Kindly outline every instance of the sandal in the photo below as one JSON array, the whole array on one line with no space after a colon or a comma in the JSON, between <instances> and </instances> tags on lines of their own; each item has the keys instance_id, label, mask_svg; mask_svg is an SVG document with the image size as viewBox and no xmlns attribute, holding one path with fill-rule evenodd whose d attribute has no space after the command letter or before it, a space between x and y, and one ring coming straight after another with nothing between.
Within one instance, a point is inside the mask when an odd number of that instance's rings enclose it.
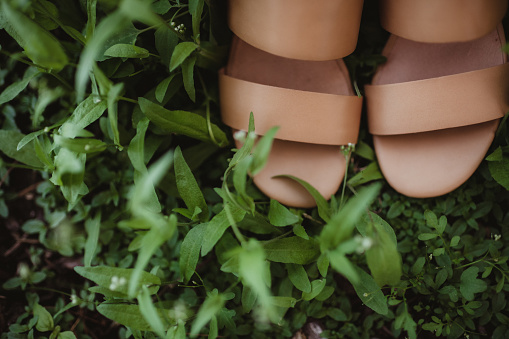
<instances>
[{"instance_id":1,"label":"sandal","mask_svg":"<svg viewBox=\"0 0 509 339\"><path fill-rule=\"evenodd\" d=\"M365 87L369 129L372 135L378 162L387 182L397 191L409 197L425 198L438 196L451 192L465 182L475 171L483 159L493 140L500 120L509 109L509 65L501 47L506 43L500 20L507 7L507 1L491 0L448 1L436 0L382 0L381 23L392 32L383 52L388 61L377 70L371 85ZM436 30L428 28L436 24L440 27Z\"/></svg>"},{"instance_id":2,"label":"sandal","mask_svg":"<svg viewBox=\"0 0 509 339\"><path fill-rule=\"evenodd\" d=\"M249 114L253 111L256 135L264 135L272 126L279 126L266 167L252 179L264 194L286 205L303 208L314 207L317 203L302 185L291 179L277 176L290 175L306 181L327 199L337 192L346 170L345 157L341 151L341 145L353 144L357 142L362 104L362 98L355 95L346 66L340 58L349 53L355 48L363 1L326 0L320 7L303 0L265 0L261 1L243 0L231 0L230 5L229 20L233 33L240 35L234 37L227 66L219 74L221 111L223 122L234 130L248 130ZM340 16L349 17L339 9L350 10L354 2L356 13L350 15L347 33L337 31L346 24L330 13L334 10ZM305 25L308 21L321 23L318 25ZM358 20L352 24L352 17L358 14Z\"/></svg>"}]
</instances>

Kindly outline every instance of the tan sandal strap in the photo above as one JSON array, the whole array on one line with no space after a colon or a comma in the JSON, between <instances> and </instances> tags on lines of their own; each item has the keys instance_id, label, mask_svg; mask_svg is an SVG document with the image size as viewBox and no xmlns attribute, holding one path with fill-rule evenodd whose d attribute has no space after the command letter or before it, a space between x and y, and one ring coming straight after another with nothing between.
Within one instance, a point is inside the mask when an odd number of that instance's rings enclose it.
<instances>
[{"instance_id":1,"label":"tan sandal strap","mask_svg":"<svg viewBox=\"0 0 509 339\"><path fill-rule=\"evenodd\" d=\"M307 60L332 60L341 58L353 52L356 46L363 4L363 0L322 0L318 2L306 0L229 0L229 25L232 31L243 40L257 48L273 54L289 58Z\"/></svg>"},{"instance_id":2,"label":"tan sandal strap","mask_svg":"<svg viewBox=\"0 0 509 339\"><path fill-rule=\"evenodd\" d=\"M385 29L394 34L407 39L421 42L438 43L473 40L489 33L500 23L507 9L508 0L381 0L380 7L381 24Z\"/></svg>"},{"instance_id":3,"label":"tan sandal strap","mask_svg":"<svg viewBox=\"0 0 509 339\"><path fill-rule=\"evenodd\" d=\"M502 118L509 109L509 63L480 70L435 78L394 84L378 85L369 85L365 87L367 102L369 131L375 135L392 135L414 133L458 127L476 124Z\"/></svg>"},{"instance_id":4,"label":"tan sandal strap","mask_svg":"<svg viewBox=\"0 0 509 339\"><path fill-rule=\"evenodd\" d=\"M219 74L220 97L221 111L223 122L234 129L248 130L250 112L254 112L255 132L260 135L264 134L275 125L280 127L276 136L277 139L317 144L336 145L343 145L357 142L362 106L362 98L356 96L338 95L303 91L276 87L254 83L227 76L222 68Z\"/></svg>"}]
</instances>

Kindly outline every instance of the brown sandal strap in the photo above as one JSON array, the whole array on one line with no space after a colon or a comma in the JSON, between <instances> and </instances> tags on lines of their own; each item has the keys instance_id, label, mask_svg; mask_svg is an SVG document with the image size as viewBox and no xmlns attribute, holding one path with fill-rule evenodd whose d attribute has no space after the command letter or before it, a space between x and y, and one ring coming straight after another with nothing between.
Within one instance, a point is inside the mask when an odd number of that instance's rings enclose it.
<instances>
[{"instance_id":1,"label":"brown sandal strap","mask_svg":"<svg viewBox=\"0 0 509 339\"><path fill-rule=\"evenodd\" d=\"M318 5L316 1L302 0L229 0L229 25L232 31L243 40L257 48L273 54L293 59L312 60L332 60L341 58L353 52L356 46L363 4L363 0L320 0Z\"/></svg>"},{"instance_id":2,"label":"brown sandal strap","mask_svg":"<svg viewBox=\"0 0 509 339\"><path fill-rule=\"evenodd\" d=\"M270 86L237 79L226 75L223 68L219 73L221 112L223 122L234 129L243 130L248 130L250 112L253 112L255 125L255 133L262 135L275 125L280 127L276 136L277 139L317 144L334 145L343 145L357 142L362 106L362 98L357 96L340 95L303 91Z\"/></svg>"},{"instance_id":3,"label":"brown sandal strap","mask_svg":"<svg viewBox=\"0 0 509 339\"><path fill-rule=\"evenodd\" d=\"M380 7L381 24L385 29L394 34L407 39L420 42L439 43L474 40L487 34L494 29L504 16L508 5L508 0L381 0Z\"/></svg>"},{"instance_id":4,"label":"brown sandal strap","mask_svg":"<svg viewBox=\"0 0 509 339\"><path fill-rule=\"evenodd\" d=\"M509 63L497 66L475 71L428 79L395 84L377 85L367 85L365 89L367 101L369 131L375 135L391 135L415 133L471 125L502 118L509 109Z\"/></svg>"}]
</instances>

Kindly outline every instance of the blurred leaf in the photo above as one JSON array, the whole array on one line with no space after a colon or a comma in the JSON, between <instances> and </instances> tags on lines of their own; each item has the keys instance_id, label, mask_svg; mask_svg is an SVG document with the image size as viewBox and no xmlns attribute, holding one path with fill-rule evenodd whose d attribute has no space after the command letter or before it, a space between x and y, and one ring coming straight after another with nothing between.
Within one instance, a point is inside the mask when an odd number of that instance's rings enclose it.
<instances>
[{"instance_id":1,"label":"blurred leaf","mask_svg":"<svg viewBox=\"0 0 509 339\"><path fill-rule=\"evenodd\" d=\"M190 211L194 211L196 207L200 208L201 212L199 216L200 221L204 222L208 220L209 218L208 206L198 185L193 175L182 154L180 147L179 146L175 149L174 158L174 164L177 187L180 195L184 201L187 207Z\"/></svg>"},{"instance_id":2,"label":"blurred leaf","mask_svg":"<svg viewBox=\"0 0 509 339\"><path fill-rule=\"evenodd\" d=\"M272 302L270 290L264 280L267 262L265 260L264 250L260 243L254 239L250 238L248 242L244 244L238 255L239 267L239 272L244 286L248 286L256 295L257 300L265 315L270 319L274 321L276 316L274 306Z\"/></svg>"},{"instance_id":3,"label":"blurred leaf","mask_svg":"<svg viewBox=\"0 0 509 339\"><path fill-rule=\"evenodd\" d=\"M65 199L68 201L69 205L68 209L70 210L78 201L78 197L88 193L88 189L84 182L84 178L86 155L85 153L78 154L69 150L66 148L61 148L56 156L55 155L54 161L56 169L51 179L50 180L56 185L60 186Z\"/></svg>"},{"instance_id":4,"label":"blurred leaf","mask_svg":"<svg viewBox=\"0 0 509 339\"><path fill-rule=\"evenodd\" d=\"M183 280L184 284L188 282L194 273L199 259L200 254L200 250L202 245L204 235L207 224L201 224L192 228L187 234L182 242L180 249L179 265Z\"/></svg>"},{"instance_id":5,"label":"blurred leaf","mask_svg":"<svg viewBox=\"0 0 509 339\"><path fill-rule=\"evenodd\" d=\"M155 252L157 250L167 241L171 238L176 229L177 219L175 215L170 215L169 219L166 223L158 224L153 224L151 229L146 233L142 240L142 245L139 251L139 253L129 285L128 291L129 296L134 297L139 286L138 280L142 279L144 269Z\"/></svg>"},{"instance_id":6,"label":"blurred leaf","mask_svg":"<svg viewBox=\"0 0 509 339\"><path fill-rule=\"evenodd\" d=\"M107 147L106 143L97 139L81 138L77 138L75 139L63 137L59 135L54 135L55 145L65 148L73 152L78 153L95 153L104 151Z\"/></svg>"},{"instance_id":7,"label":"blurred leaf","mask_svg":"<svg viewBox=\"0 0 509 339\"><path fill-rule=\"evenodd\" d=\"M160 317L156 308L153 303L147 286L143 285L140 292L137 297L139 304L139 309L143 317L149 324L152 330L158 335L165 338L165 331L166 327Z\"/></svg>"},{"instance_id":8,"label":"blurred leaf","mask_svg":"<svg viewBox=\"0 0 509 339\"><path fill-rule=\"evenodd\" d=\"M507 190L509 190L509 157L505 157L499 161L490 161L488 164L490 172L495 181L505 188Z\"/></svg>"},{"instance_id":9,"label":"blurred leaf","mask_svg":"<svg viewBox=\"0 0 509 339\"><path fill-rule=\"evenodd\" d=\"M149 51L144 48L129 44L117 44L108 48L104 53L105 56L113 57L128 58L145 58L149 57Z\"/></svg>"},{"instance_id":10,"label":"blurred leaf","mask_svg":"<svg viewBox=\"0 0 509 339\"><path fill-rule=\"evenodd\" d=\"M169 86L176 74L172 74L172 75L168 77L159 83L156 88L155 93L156 100L162 103L166 95Z\"/></svg>"},{"instance_id":11,"label":"blurred leaf","mask_svg":"<svg viewBox=\"0 0 509 339\"><path fill-rule=\"evenodd\" d=\"M170 111L144 98L139 98L140 107L143 113L156 125L168 133L178 133L200 140L208 142L212 142L210 137L206 119L200 115L194 113L183 111ZM229 143L225 133L220 128L212 123L211 128L216 140L221 145L225 145Z\"/></svg>"},{"instance_id":12,"label":"blurred leaf","mask_svg":"<svg viewBox=\"0 0 509 339\"><path fill-rule=\"evenodd\" d=\"M129 269L106 266L99 266L87 267L77 266L73 269L80 275L94 282L98 285L113 291L120 293L127 294L128 283L133 275L134 269ZM152 274L142 270L137 284L138 288L142 285L148 285L149 293L155 294L159 289L161 282L160 278Z\"/></svg>"},{"instance_id":13,"label":"blurred leaf","mask_svg":"<svg viewBox=\"0 0 509 339\"><path fill-rule=\"evenodd\" d=\"M306 240L300 237L294 236L295 237L290 237L273 240L262 243L265 251L267 260L284 263L291 263L305 265L317 259L320 253L318 244L314 239Z\"/></svg>"},{"instance_id":14,"label":"blurred leaf","mask_svg":"<svg viewBox=\"0 0 509 339\"><path fill-rule=\"evenodd\" d=\"M225 302L224 296L218 293L217 289L215 289L208 294L205 300L198 311L196 318L193 323L191 329L190 337L196 337L200 331L207 323L211 321L214 316L220 311L223 306Z\"/></svg>"},{"instance_id":15,"label":"blurred leaf","mask_svg":"<svg viewBox=\"0 0 509 339\"><path fill-rule=\"evenodd\" d=\"M16 149L18 145L26 135L14 130L0 130L0 151L9 157L14 159L24 164L37 168L42 168L43 165L37 156L34 147L33 141L29 142L25 147L20 150Z\"/></svg>"},{"instance_id":16,"label":"blurred leaf","mask_svg":"<svg viewBox=\"0 0 509 339\"><path fill-rule=\"evenodd\" d=\"M379 193L381 185L377 184L373 184L373 185L361 188L356 196L349 199L340 211L336 213L324 227L319 237L320 244L323 249L334 249L342 242L350 237L356 224Z\"/></svg>"},{"instance_id":17,"label":"blurred leaf","mask_svg":"<svg viewBox=\"0 0 509 339\"><path fill-rule=\"evenodd\" d=\"M42 28L23 14L11 7L10 2L6 1L2 1L1 6L3 14L3 19L7 21L4 24L4 29L17 41L20 46L24 48L26 55L37 65L48 70L53 70L57 72L63 69L68 64L68 58L60 42L50 33Z\"/></svg>"},{"instance_id":18,"label":"blurred leaf","mask_svg":"<svg viewBox=\"0 0 509 339\"><path fill-rule=\"evenodd\" d=\"M186 339L185 323L183 320L179 319L178 318L177 325L173 326L168 330L166 335L166 339Z\"/></svg>"},{"instance_id":19,"label":"blurred leaf","mask_svg":"<svg viewBox=\"0 0 509 339\"><path fill-rule=\"evenodd\" d=\"M162 25L166 24L163 18L153 12L151 5L152 1L136 0L123 0L120 4L119 8L120 12L131 20L139 21L149 26L155 26Z\"/></svg>"},{"instance_id":20,"label":"blurred leaf","mask_svg":"<svg viewBox=\"0 0 509 339\"><path fill-rule=\"evenodd\" d=\"M356 268L345 255L345 254L337 250L327 251L327 253L330 264L335 270L341 274L346 278L353 284L358 282L360 278L357 272Z\"/></svg>"},{"instance_id":21,"label":"blurred leaf","mask_svg":"<svg viewBox=\"0 0 509 339\"><path fill-rule=\"evenodd\" d=\"M401 257L397 249L397 245L391 238L391 234L379 228L372 236L373 244L366 252L366 257L370 271L374 279L381 287L385 285L394 286L399 282L402 274L402 269L401 265L402 261Z\"/></svg>"},{"instance_id":22,"label":"blurred leaf","mask_svg":"<svg viewBox=\"0 0 509 339\"><path fill-rule=\"evenodd\" d=\"M36 67L30 67L26 70L22 79L15 82L6 87L2 93L0 93L0 105L2 105L7 102L8 102L17 97L17 95L23 91L27 86L32 79L41 73Z\"/></svg>"},{"instance_id":23,"label":"blurred leaf","mask_svg":"<svg viewBox=\"0 0 509 339\"><path fill-rule=\"evenodd\" d=\"M192 52L193 52L199 47L193 42L180 42L175 48L172 55L170 62L170 71L174 70L179 66L190 56Z\"/></svg>"}]
</instances>

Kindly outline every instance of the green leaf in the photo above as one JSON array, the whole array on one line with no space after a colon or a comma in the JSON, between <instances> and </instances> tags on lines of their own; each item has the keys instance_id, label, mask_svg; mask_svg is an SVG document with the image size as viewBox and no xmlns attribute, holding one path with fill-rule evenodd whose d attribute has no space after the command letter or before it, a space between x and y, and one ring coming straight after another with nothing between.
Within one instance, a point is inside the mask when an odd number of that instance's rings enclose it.
<instances>
[{"instance_id":1,"label":"green leaf","mask_svg":"<svg viewBox=\"0 0 509 339\"><path fill-rule=\"evenodd\" d=\"M268 131L259 139L254 148L253 153L253 161L251 166L250 171L253 176L259 173L265 166L268 160L269 156L272 146L274 138L279 128L280 127L273 127Z\"/></svg>"},{"instance_id":2,"label":"green leaf","mask_svg":"<svg viewBox=\"0 0 509 339\"><path fill-rule=\"evenodd\" d=\"M208 208L207 204L192 172L185 160L182 154L180 147L176 147L174 155L174 165L176 178L176 182L179 193L189 210L192 211L198 208L202 211L199 216L200 221L204 222L208 220L209 216Z\"/></svg>"},{"instance_id":3,"label":"green leaf","mask_svg":"<svg viewBox=\"0 0 509 339\"><path fill-rule=\"evenodd\" d=\"M120 293L127 294L128 283L131 279L134 271L134 269L129 269L105 266L99 266L87 267L77 266L73 269L80 275L94 282L98 285ZM137 283L138 288L143 285L149 285L149 290L151 294L155 294L158 290L161 283L160 278L152 274L142 270Z\"/></svg>"},{"instance_id":4,"label":"green leaf","mask_svg":"<svg viewBox=\"0 0 509 339\"><path fill-rule=\"evenodd\" d=\"M479 271L478 267L473 266L468 268L461 274L460 281L460 292L466 300L471 301L474 299L474 294L477 293L484 292L487 288L487 283L480 279L476 279Z\"/></svg>"},{"instance_id":5,"label":"green leaf","mask_svg":"<svg viewBox=\"0 0 509 339\"><path fill-rule=\"evenodd\" d=\"M328 270L330 262L328 256L325 254L321 254L317 261L317 266L320 273L322 277L326 277L327 275Z\"/></svg>"},{"instance_id":6,"label":"green leaf","mask_svg":"<svg viewBox=\"0 0 509 339\"><path fill-rule=\"evenodd\" d=\"M180 42L175 48L172 55L170 62L170 71L174 70L184 62L198 47L194 42Z\"/></svg>"},{"instance_id":7,"label":"green leaf","mask_svg":"<svg viewBox=\"0 0 509 339\"><path fill-rule=\"evenodd\" d=\"M108 48L104 53L105 56L113 57L128 58L146 58L150 55L149 51L144 48L139 47L134 45L126 44L117 44Z\"/></svg>"},{"instance_id":8,"label":"green leaf","mask_svg":"<svg viewBox=\"0 0 509 339\"><path fill-rule=\"evenodd\" d=\"M421 233L420 235L419 233L418 239L422 241L425 241L437 238L439 235L435 233Z\"/></svg>"},{"instance_id":9,"label":"green leaf","mask_svg":"<svg viewBox=\"0 0 509 339\"><path fill-rule=\"evenodd\" d=\"M312 186L308 183L303 180L293 176L289 175L283 175L277 177L286 177L292 179L296 181L304 187L313 197L317 205L318 211L319 216L327 223L330 219L330 209L328 204L325 198Z\"/></svg>"},{"instance_id":10,"label":"green leaf","mask_svg":"<svg viewBox=\"0 0 509 339\"><path fill-rule=\"evenodd\" d=\"M42 168L43 165L37 156L35 151L33 142L29 142L25 147L20 150L16 149L18 145L25 136L25 135L17 131L13 130L0 130L0 151L9 157L27 165L37 168Z\"/></svg>"},{"instance_id":11,"label":"green leaf","mask_svg":"<svg viewBox=\"0 0 509 339\"><path fill-rule=\"evenodd\" d=\"M148 322L147 322L142 314L138 305L124 304L113 304L103 303L97 306L97 311L104 316L118 323L128 327L134 329L142 331L152 331L152 328Z\"/></svg>"},{"instance_id":12,"label":"green leaf","mask_svg":"<svg viewBox=\"0 0 509 339\"><path fill-rule=\"evenodd\" d=\"M277 201L272 198L270 202L270 207L268 215L269 220L271 224L278 227L291 225L298 222L300 219L299 217L291 212L284 206Z\"/></svg>"},{"instance_id":13,"label":"green leaf","mask_svg":"<svg viewBox=\"0 0 509 339\"><path fill-rule=\"evenodd\" d=\"M156 308L153 303L147 286L143 285L142 289L137 298L139 303L139 309L142 315L149 324L152 330L161 337L165 337L165 331L166 327L160 317Z\"/></svg>"},{"instance_id":14,"label":"green leaf","mask_svg":"<svg viewBox=\"0 0 509 339\"><path fill-rule=\"evenodd\" d=\"M84 255L84 266L89 267L95 254L96 250L98 246L99 237L101 222L101 212L99 211L95 216L95 218L90 218L85 221L85 228L87 232L88 236L85 244Z\"/></svg>"},{"instance_id":15,"label":"green leaf","mask_svg":"<svg viewBox=\"0 0 509 339\"><path fill-rule=\"evenodd\" d=\"M191 330L191 337L195 337L199 334L201 329L209 322L210 322L215 315L220 311L223 306L225 302L224 296L218 293L217 289L215 289L210 293L208 293L207 297L201 306L192 325Z\"/></svg>"},{"instance_id":16,"label":"green leaf","mask_svg":"<svg viewBox=\"0 0 509 339\"><path fill-rule=\"evenodd\" d=\"M37 303L35 303L33 308L34 316L38 317L37 323L36 324L36 328L38 331L45 332L53 330L54 326L54 323L53 318L49 312L43 307Z\"/></svg>"},{"instance_id":17,"label":"green leaf","mask_svg":"<svg viewBox=\"0 0 509 339\"><path fill-rule=\"evenodd\" d=\"M225 209L211 219L207 224L202 244L201 255L204 256L209 253L223 235L226 230L231 226L231 222L228 217L226 209ZM240 222L244 217L246 213L245 211L232 206L230 207L233 218L235 222Z\"/></svg>"},{"instance_id":18,"label":"green leaf","mask_svg":"<svg viewBox=\"0 0 509 339\"><path fill-rule=\"evenodd\" d=\"M382 179L383 176L380 170L377 162L372 162L358 173L350 179L348 181L348 185L354 187L370 182L375 180Z\"/></svg>"},{"instance_id":19,"label":"green leaf","mask_svg":"<svg viewBox=\"0 0 509 339\"><path fill-rule=\"evenodd\" d=\"M302 299L308 301L312 300L320 294L324 288L326 284L326 279L319 279L311 282L311 290L308 294L308 292L303 292L302 295Z\"/></svg>"},{"instance_id":20,"label":"green leaf","mask_svg":"<svg viewBox=\"0 0 509 339\"><path fill-rule=\"evenodd\" d=\"M165 25L161 25L156 31L154 35L155 39L155 45L158 52L161 58L163 64L169 67L171 57L175 48L178 43L178 37L174 30Z\"/></svg>"},{"instance_id":21,"label":"green leaf","mask_svg":"<svg viewBox=\"0 0 509 339\"><path fill-rule=\"evenodd\" d=\"M190 99L194 102L196 101L195 87L194 82L194 68L196 61L196 56L191 56L184 60L181 65L184 87Z\"/></svg>"},{"instance_id":22,"label":"green leaf","mask_svg":"<svg viewBox=\"0 0 509 339\"><path fill-rule=\"evenodd\" d=\"M452 247L456 247L459 243L461 239L461 237L457 235L453 237L450 242L450 246Z\"/></svg>"},{"instance_id":23,"label":"green leaf","mask_svg":"<svg viewBox=\"0 0 509 339\"><path fill-rule=\"evenodd\" d=\"M26 55L37 65L48 70L52 70L57 72L63 69L68 63L68 58L62 46L56 38L50 33L31 20L23 14L11 7L10 2L2 1L1 7L4 14L3 18L7 21L4 28L12 37L16 39L19 45L24 48Z\"/></svg>"},{"instance_id":24,"label":"green leaf","mask_svg":"<svg viewBox=\"0 0 509 339\"><path fill-rule=\"evenodd\" d=\"M318 244L314 239L306 240L300 237L294 236L295 237L290 237L273 240L262 243L265 251L267 260L284 263L291 263L305 265L317 259L320 253Z\"/></svg>"},{"instance_id":25,"label":"green leaf","mask_svg":"<svg viewBox=\"0 0 509 339\"><path fill-rule=\"evenodd\" d=\"M84 182L84 177L86 154L78 154L69 150L66 148L61 148L54 159L56 170L50 180L56 185L60 186L65 199L67 200L69 204L68 209L70 210L78 201L80 196L82 196L88 193L88 189Z\"/></svg>"},{"instance_id":26,"label":"green leaf","mask_svg":"<svg viewBox=\"0 0 509 339\"><path fill-rule=\"evenodd\" d=\"M74 111L69 119L60 127L59 132L64 136L69 138L73 138L79 135L80 130L85 128L95 121L100 118L107 108L107 102L105 101L95 99L91 94L89 97L80 103Z\"/></svg>"},{"instance_id":27,"label":"green leaf","mask_svg":"<svg viewBox=\"0 0 509 339\"><path fill-rule=\"evenodd\" d=\"M500 161L490 161L488 164L490 172L495 181L505 188L507 190L509 190L509 157L505 157Z\"/></svg>"},{"instance_id":28,"label":"green leaf","mask_svg":"<svg viewBox=\"0 0 509 339\"><path fill-rule=\"evenodd\" d=\"M7 102L8 102L17 97L18 94L22 92L33 78L40 74L37 68L33 67L29 67L26 71L22 79L12 83L7 87L5 89L0 95L0 105L2 105Z\"/></svg>"},{"instance_id":29,"label":"green leaf","mask_svg":"<svg viewBox=\"0 0 509 339\"><path fill-rule=\"evenodd\" d=\"M286 308L292 308L296 305L297 301L298 300L292 297L278 296L272 296L271 299L272 304L277 307Z\"/></svg>"},{"instance_id":30,"label":"green leaf","mask_svg":"<svg viewBox=\"0 0 509 339\"><path fill-rule=\"evenodd\" d=\"M108 118L113 135L113 140L116 146L122 147L120 143L120 137L118 127L118 98L123 91L124 87L123 83L119 83L112 86L108 92L107 98Z\"/></svg>"},{"instance_id":31,"label":"green leaf","mask_svg":"<svg viewBox=\"0 0 509 339\"><path fill-rule=\"evenodd\" d=\"M351 282L358 296L364 304L370 308L377 313L385 316L388 312L388 308L387 301L384 295L379 286L371 276L361 269L357 267L356 271L360 279L356 282Z\"/></svg>"},{"instance_id":32,"label":"green leaf","mask_svg":"<svg viewBox=\"0 0 509 339\"><path fill-rule=\"evenodd\" d=\"M199 28L200 28L201 17L203 10L204 4L204 0L190 0L189 3L189 11L192 17L192 22L193 36L197 37L198 35L199 37L200 32Z\"/></svg>"},{"instance_id":33,"label":"green leaf","mask_svg":"<svg viewBox=\"0 0 509 339\"><path fill-rule=\"evenodd\" d=\"M377 184L373 184L373 185L361 188L356 196L349 199L341 210L332 216L323 229L319 237L320 244L322 249L334 249L342 242L350 237L356 224L376 197L380 191L381 185Z\"/></svg>"},{"instance_id":34,"label":"green leaf","mask_svg":"<svg viewBox=\"0 0 509 339\"><path fill-rule=\"evenodd\" d=\"M302 265L292 264L287 264L286 267L288 272L288 276L290 280L296 288L303 292L307 293L311 292L311 282L310 282L306 271Z\"/></svg>"},{"instance_id":35,"label":"green leaf","mask_svg":"<svg viewBox=\"0 0 509 339\"><path fill-rule=\"evenodd\" d=\"M168 88L170 84L174 78L176 74L172 74L172 75L163 80L162 82L158 84L156 88L155 93L156 100L162 103L165 97L168 90Z\"/></svg>"},{"instance_id":36,"label":"green leaf","mask_svg":"<svg viewBox=\"0 0 509 339\"><path fill-rule=\"evenodd\" d=\"M95 153L104 151L107 147L106 143L102 141L97 139L83 138L77 138L75 139L71 138L63 137L59 135L54 136L55 145L65 148L73 152L78 153Z\"/></svg>"},{"instance_id":37,"label":"green leaf","mask_svg":"<svg viewBox=\"0 0 509 339\"><path fill-rule=\"evenodd\" d=\"M183 282L187 283L193 275L200 256L200 250L203 240L204 233L207 226L206 224L200 224L191 229L187 234L182 242L180 249L180 254L179 263L180 271L183 277Z\"/></svg>"},{"instance_id":38,"label":"green leaf","mask_svg":"<svg viewBox=\"0 0 509 339\"><path fill-rule=\"evenodd\" d=\"M249 313L253 308L255 304L256 300L256 294L248 285L244 285L242 289L241 301L244 312Z\"/></svg>"},{"instance_id":39,"label":"green leaf","mask_svg":"<svg viewBox=\"0 0 509 339\"><path fill-rule=\"evenodd\" d=\"M144 98L139 98L139 102L142 112L146 115L148 119L167 133L178 133L200 140L208 142L212 142L209 131L206 119L200 115L194 113L183 111L171 111L166 109L161 106L150 101ZM220 146L228 144L228 140L225 133L215 124L211 124L211 128L216 140Z\"/></svg>"},{"instance_id":40,"label":"green leaf","mask_svg":"<svg viewBox=\"0 0 509 339\"><path fill-rule=\"evenodd\" d=\"M76 339L74 332L70 331L63 331L65 332L60 332L57 337L57 339Z\"/></svg>"}]
</instances>

